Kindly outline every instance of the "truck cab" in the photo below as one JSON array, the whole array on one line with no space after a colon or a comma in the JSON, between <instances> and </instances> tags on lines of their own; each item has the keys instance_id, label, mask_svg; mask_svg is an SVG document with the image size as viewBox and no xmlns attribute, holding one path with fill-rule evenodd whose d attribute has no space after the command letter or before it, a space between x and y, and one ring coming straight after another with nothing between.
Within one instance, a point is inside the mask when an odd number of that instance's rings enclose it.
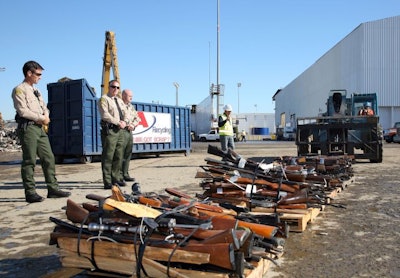
<instances>
[{"instance_id":1,"label":"truck cab","mask_svg":"<svg viewBox=\"0 0 400 278\"><path fill-rule=\"evenodd\" d=\"M211 130L207 133L199 134L198 139L203 142L210 141L219 141L219 134L217 130Z\"/></svg>"},{"instance_id":2,"label":"truck cab","mask_svg":"<svg viewBox=\"0 0 400 278\"><path fill-rule=\"evenodd\" d=\"M398 129L400 129L400 122L396 122L392 128L386 129L383 132L383 138L387 143L391 143L394 142L394 138L396 135L396 142L399 142L400 144L400 136L397 136L398 132Z\"/></svg>"},{"instance_id":3,"label":"truck cab","mask_svg":"<svg viewBox=\"0 0 400 278\"><path fill-rule=\"evenodd\" d=\"M198 139L198 140L203 142L210 141L219 141L220 139L220 137L217 129L213 130L211 130L207 133L199 134ZM234 133L234 134L234 140L236 143L237 139L236 133Z\"/></svg>"}]
</instances>

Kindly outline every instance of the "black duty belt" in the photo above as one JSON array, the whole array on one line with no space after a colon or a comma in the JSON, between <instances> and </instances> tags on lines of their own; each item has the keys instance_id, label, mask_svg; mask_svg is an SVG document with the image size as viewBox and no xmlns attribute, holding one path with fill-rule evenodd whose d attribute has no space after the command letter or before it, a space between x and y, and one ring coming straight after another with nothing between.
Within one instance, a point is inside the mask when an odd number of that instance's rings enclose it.
<instances>
[{"instance_id":1,"label":"black duty belt","mask_svg":"<svg viewBox=\"0 0 400 278\"><path fill-rule=\"evenodd\" d=\"M28 120L27 125L34 125L40 127L42 127L42 124L37 124L37 123L33 121L29 121Z\"/></svg>"},{"instance_id":2,"label":"black duty belt","mask_svg":"<svg viewBox=\"0 0 400 278\"><path fill-rule=\"evenodd\" d=\"M116 124L109 123L105 121L101 121L101 126L105 126L111 129L118 129L120 128L119 125L114 125Z\"/></svg>"},{"instance_id":3,"label":"black duty belt","mask_svg":"<svg viewBox=\"0 0 400 278\"><path fill-rule=\"evenodd\" d=\"M42 124L37 124L36 122L28 120L22 118L18 121L18 125L17 128L20 129L26 129L28 125L29 126L36 126L41 128L42 126Z\"/></svg>"}]
</instances>

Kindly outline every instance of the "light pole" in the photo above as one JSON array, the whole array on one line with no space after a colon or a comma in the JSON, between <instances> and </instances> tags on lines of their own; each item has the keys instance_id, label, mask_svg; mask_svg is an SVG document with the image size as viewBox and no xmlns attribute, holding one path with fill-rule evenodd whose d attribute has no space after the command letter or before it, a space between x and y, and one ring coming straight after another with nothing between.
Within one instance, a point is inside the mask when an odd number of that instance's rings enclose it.
<instances>
[{"instance_id":1,"label":"light pole","mask_svg":"<svg viewBox=\"0 0 400 278\"><path fill-rule=\"evenodd\" d=\"M237 112L238 110L237 114L241 113L240 112L239 105L240 101L239 96L239 88L241 87L241 83L239 83L241 82L237 83L237 87L238 89L237 88L238 97L238 101Z\"/></svg>"},{"instance_id":2,"label":"light pole","mask_svg":"<svg viewBox=\"0 0 400 278\"><path fill-rule=\"evenodd\" d=\"M175 82L173 82L174 87L175 85L176 91L176 106L178 106L178 95L179 83Z\"/></svg>"}]
</instances>

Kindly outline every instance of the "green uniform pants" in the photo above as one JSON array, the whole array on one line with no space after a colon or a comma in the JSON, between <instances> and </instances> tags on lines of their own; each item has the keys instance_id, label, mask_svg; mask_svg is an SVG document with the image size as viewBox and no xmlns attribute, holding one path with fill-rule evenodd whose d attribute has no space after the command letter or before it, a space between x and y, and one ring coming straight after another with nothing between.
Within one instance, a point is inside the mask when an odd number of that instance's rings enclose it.
<instances>
[{"instance_id":1,"label":"green uniform pants","mask_svg":"<svg viewBox=\"0 0 400 278\"><path fill-rule=\"evenodd\" d=\"M102 149L101 164L102 168L103 180L104 185L112 184L113 182L122 180L121 173L122 162L124 141L123 136L123 131L119 129L115 128L114 129L110 129L107 135L103 130L101 134L102 138Z\"/></svg>"},{"instance_id":2,"label":"green uniform pants","mask_svg":"<svg viewBox=\"0 0 400 278\"><path fill-rule=\"evenodd\" d=\"M31 195L36 193L35 184L34 173L37 157L39 157L46 184L48 190L58 190L59 186L55 174L55 160L47 134L40 125L29 125L24 128L17 129L22 148L22 152L21 175L25 191L25 195Z\"/></svg>"},{"instance_id":3,"label":"green uniform pants","mask_svg":"<svg viewBox=\"0 0 400 278\"><path fill-rule=\"evenodd\" d=\"M122 176L123 178L128 177L130 177L129 173L129 169L130 161L132 156L133 140L132 133L128 130L124 129L126 130L123 130L124 144L123 160L122 167Z\"/></svg>"}]
</instances>

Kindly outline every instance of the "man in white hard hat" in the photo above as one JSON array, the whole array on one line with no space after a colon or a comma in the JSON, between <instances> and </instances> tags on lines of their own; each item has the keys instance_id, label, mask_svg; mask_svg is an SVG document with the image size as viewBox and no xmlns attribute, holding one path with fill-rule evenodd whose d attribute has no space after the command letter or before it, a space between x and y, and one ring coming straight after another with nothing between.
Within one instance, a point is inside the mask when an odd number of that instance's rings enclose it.
<instances>
[{"instance_id":1,"label":"man in white hard hat","mask_svg":"<svg viewBox=\"0 0 400 278\"><path fill-rule=\"evenodd\" d=\"M371 102L365 102L363 108L359 111L359 115L372 116L374 115L374 111L373 110L371 107L372 106Z\"/></svg>"},{"instance_id":2,"label":"man in white hard hat","mask_svg":"<svg viewBox=\"0 0 400 278\"><path fill-rule=\"evenodd\" d=\"M231 118L232 106L228 104L224 106L224 113L219 115L218 120L219 131L221 147L221 150L226 153L228 150L228 148L233 150L235 148L234 143L233 123Z\"/></svg>"}]
</instances>

